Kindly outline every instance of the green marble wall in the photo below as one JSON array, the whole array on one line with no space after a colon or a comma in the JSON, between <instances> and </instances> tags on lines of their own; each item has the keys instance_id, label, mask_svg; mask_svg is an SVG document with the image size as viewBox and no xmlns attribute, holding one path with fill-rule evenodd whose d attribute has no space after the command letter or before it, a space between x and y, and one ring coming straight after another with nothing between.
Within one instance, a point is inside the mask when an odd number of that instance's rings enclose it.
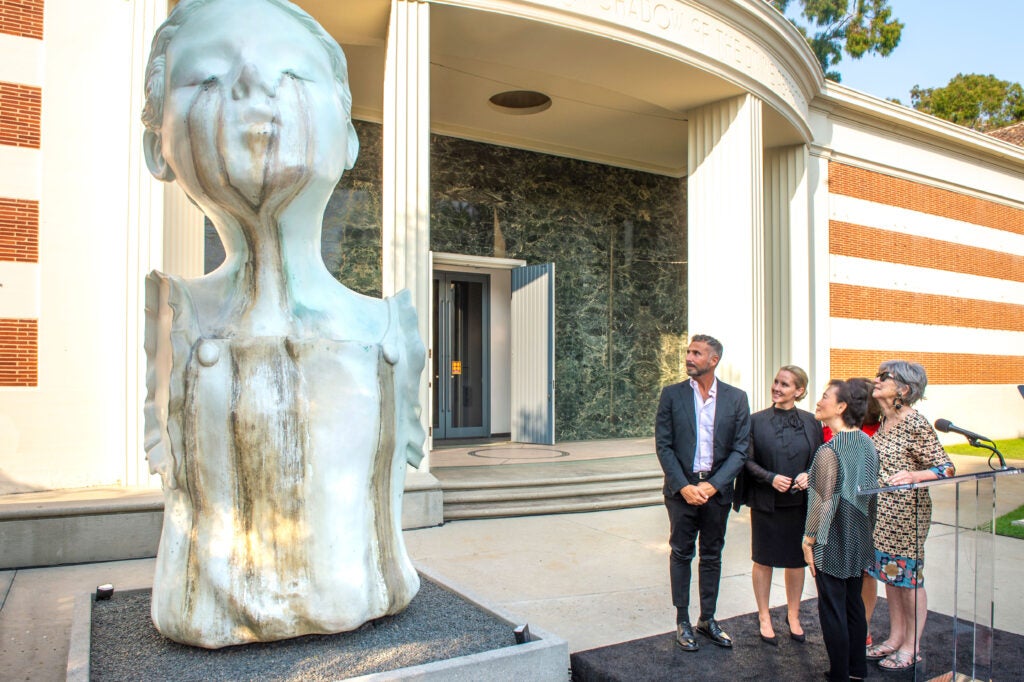
<instances>
[{"instance_id":1,"label":"green marble wall","mask_svg":"<svg viewBox=\"0 0 1024 682\"><path fill-rule=\"evenodd\" d=\"M556 439L563 441L651 435L660 387L684 377L686 319L686 182L678 179L434 135L431 145L431 250L522 259L530 263L556 262ZM322 248L325 264L340 281L362 294L381 295L381 126L356 121L362 147L356 166L345 174L330 201L325 215ZM207 271L224 258L215 233L207 226Z\"/></svg>"},{"instance_id":2,"label":"green marble wall","mask_svg":"<svg viewBox=\"0 0 1024 682\"><path fill-rule=\"evenodd\" d=\"M532 264L550 262L556 263L556 438L562 441L651 435L660 387L684 377L683 362L686 327L686 185L684 180L445 137L432 138L431 175L431 249L438 251L523 259Z\"/></svg>"}]
</instances>

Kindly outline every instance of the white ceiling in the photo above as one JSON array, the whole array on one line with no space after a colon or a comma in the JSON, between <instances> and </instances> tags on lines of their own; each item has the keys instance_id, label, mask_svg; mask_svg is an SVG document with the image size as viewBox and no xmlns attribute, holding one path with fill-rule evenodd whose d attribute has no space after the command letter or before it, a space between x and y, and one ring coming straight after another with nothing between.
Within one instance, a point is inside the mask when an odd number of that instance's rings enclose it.
<instances>
[{"instance_id":1,"label":"white ceiling","mask_svg":"<svg viewBox=\"0 0 1024 682\"><path fill-rule=\"evenodd\" d=\"M686 174L686 111L698 105L743 93L740 87L711 74L673 59L605 38L500 14L442 5L431 5L431 127L434 132L677 176ZM385 48L390 5L389 0L298 0L342 45L347 55L356 116L376 120L382 119ZM536 90L551 96L552 107L535 115L509 115L493 109L487 99L504 90ZM774 111L765 106L764 136L766 147L800 142L799 134Z\"/></svg>"}]
</instances>

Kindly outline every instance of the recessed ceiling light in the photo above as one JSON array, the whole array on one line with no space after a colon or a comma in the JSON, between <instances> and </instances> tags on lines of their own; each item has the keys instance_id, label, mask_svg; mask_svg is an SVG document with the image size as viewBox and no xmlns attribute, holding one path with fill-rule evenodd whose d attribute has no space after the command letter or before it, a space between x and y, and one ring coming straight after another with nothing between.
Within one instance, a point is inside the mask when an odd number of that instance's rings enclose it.
<instances>
[{"instance_id":1,"label":"recessed ceiling light","mask_svg":"<svg viewBox=\"0 0 1024 682\"><path fill-rule=\"evenodd\" d=\"M537 114L550 108L552 102L550 97L540 92L523 90L509 91L496 94L489 98L490 105L503 113L517 115Z\"/></svg>"}]
</instances>

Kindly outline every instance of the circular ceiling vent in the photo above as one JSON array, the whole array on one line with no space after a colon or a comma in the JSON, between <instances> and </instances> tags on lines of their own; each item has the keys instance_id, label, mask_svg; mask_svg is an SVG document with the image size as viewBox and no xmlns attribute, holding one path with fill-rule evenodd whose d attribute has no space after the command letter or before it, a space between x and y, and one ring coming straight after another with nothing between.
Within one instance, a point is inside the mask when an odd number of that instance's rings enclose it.
<instances>
[{"instance_id":1,"label":"circular ceiling vent","mask_svg":"<svg viewBox=\"0 0 1024 682\"><path fill-rule=\"evenodd\" d=\"M524 90L517 90L498 93L489 98L490 105L503 113L515 115L524 115L540 113L550 108L552 102L550 97L540 92Z\"/></svg>"}]
</instances>

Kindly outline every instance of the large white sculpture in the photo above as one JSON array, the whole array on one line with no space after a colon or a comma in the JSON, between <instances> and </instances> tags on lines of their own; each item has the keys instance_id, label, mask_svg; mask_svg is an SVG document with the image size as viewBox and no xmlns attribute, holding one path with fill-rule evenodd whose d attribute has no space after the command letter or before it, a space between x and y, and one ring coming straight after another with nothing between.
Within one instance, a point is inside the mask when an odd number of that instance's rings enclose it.
<instances>
[{"instance_id":1,"label":"large white sculpture","mask_svg":"<svg viewBox=\"0 0 1024 682\"><path fill-rule=\"evenodd\" d=\"M153 587L152 618L159 632L176 641L208 648L354 629L368 620L404 610L420 586L401 535L401 506L406 462L419 465L424 437L416 395L425 355L408 291L383 301L358 295L333 280L318 251L323 213L333 188L358 151L344 56L339 46L310 16L285 0L184 0L156 33L147 74L145 154L152 173L164 181L176 180L215 225L227 252L225 263L206 277L188 280L155 272L147 278L147 357L146 447L151 469L162 477L166 510Z\"/></svg>"}]
</instances>

